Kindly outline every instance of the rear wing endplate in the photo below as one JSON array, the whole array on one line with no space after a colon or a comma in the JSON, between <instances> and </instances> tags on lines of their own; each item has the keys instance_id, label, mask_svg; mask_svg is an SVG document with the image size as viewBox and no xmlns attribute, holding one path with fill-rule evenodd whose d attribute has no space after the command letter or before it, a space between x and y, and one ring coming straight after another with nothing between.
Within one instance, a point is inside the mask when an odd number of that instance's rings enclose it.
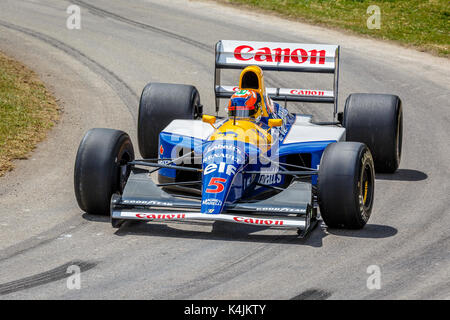
<instances>
[{"instance_id":1,"label":"rear wing endplate","mask_svg":"<svg viewBox=\"0 0 450 320\"><path fill-rule=\"evenodd\" d=\"M333 91L325 90L294 88L266 88L266 92L272 100L277 101L328 103L334 103L334 117L337 113L339 66L339 46L335 45L309 44L266 42L238 41L230 40L220 40L215 47L215 79L214 83L216 102L216 114L219 110L219 106L220 98L229 98L239 88L235 86L222 85L220 80L221 69L241 69L251 65L256 65L260 67L264 70L273 71L283 71L334 74Z\"/></svg>"}]
</instances>

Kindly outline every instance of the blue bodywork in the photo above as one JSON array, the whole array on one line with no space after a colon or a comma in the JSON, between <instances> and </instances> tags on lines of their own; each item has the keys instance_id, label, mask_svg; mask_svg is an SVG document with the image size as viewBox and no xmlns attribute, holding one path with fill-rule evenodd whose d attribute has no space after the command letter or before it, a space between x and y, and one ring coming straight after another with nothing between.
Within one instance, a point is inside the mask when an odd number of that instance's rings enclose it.
<instances>
[{"instance_id":1,"label":"blue bodywork","mask_svg":"<svg viewBox=\"0 0 450 320\"><path fill-rule=\"evenodd\" d=\"M263 153L258 147L252 144L235 140L204 140L186 136L175 135L164 131L160 133L159 146L160 151L159 158L159 163L169 163L174 158L174 147L177 157L193 151L193 156L190 164L184 159L183 165L201 168L203 173L196 178L179 176L179 170L164 168L159 170L159 180L176 182L198 180L202 181L201 191L202 195L201 213L218 214L226 210L227 206L237 202L242 199L250 199L268 191L273 191L274 187L284 186L290 177L277 173L278 168L273 161L268 161L276 154L276 162L285 163L290 156L301 154L309 160L308 166L313 169L318 169L324 148L335 140L292 143L285 144L284 141L296 119L296 115L290 113L283 107L275 103L275 111L272 117L283 119L283 126L272 128L270 132L274 143L272 148L267 153ZM265 130L269 130L268 123L269 117L262 117L257 124ZM314 186L317 182L317 177L313 176L310 181ZM250 171L259 173L245 173Z\"/></svg>"}]
</instances>

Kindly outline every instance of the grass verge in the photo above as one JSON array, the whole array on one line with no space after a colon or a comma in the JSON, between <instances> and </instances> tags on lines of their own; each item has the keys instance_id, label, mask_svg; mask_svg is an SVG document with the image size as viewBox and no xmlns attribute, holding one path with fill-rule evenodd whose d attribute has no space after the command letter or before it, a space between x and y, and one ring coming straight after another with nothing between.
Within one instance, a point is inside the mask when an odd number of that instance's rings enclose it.
<instances>
[{"instance_id":1,"label":"grass verge","mask_svg":"<svg viewBox=\"0 0 450 320\"><path fill-rule=\"evenodd\" d=\"M49 92L35 73L23 65L0 52L0 176L13 169L14 166L13 159L26 159L39 141L43 140L46 136L47 131L55 124L59 117L59 109L54 97Z\"/></svg>"},{"instance_id":2,"label":"grass verge","mask_svg":"<svg viewBox=\"0 0 450 320\"><path fill-rule=\"evenodd\" d=\"M450 1L446 0L218 0L219 2L233 4L244 5L248 7L261 9L265 11L278 13L285 17L297 19L303 21L328 27L334 27L385 40L392 40L404 45L411 46L421 51L426 51L436 55L449 58L450 52ZM369 17L370 26L375 22L372 17L375 11L367 12L368 6L377 5L380 11L380 28L369 29L367 25Z\"/></svg>"}]
</instances>

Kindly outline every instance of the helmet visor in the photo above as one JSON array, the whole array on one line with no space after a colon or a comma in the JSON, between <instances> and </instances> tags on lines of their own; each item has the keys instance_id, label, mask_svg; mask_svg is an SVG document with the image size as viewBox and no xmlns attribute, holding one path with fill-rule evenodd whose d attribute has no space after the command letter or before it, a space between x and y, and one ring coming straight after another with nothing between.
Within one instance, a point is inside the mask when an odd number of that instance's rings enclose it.
<instances>
[{"instance_id":1,"label":"helmet visor","mask_svg":"<svg viewBox=\"0 0 450 320\"><path fill-rule=\"evenodd\" d=\"M255 106L229 106L228 109L228 113L229 117L235 117L249 118L254 116L256 112L256 110Z\"/></svg>"}]
</instances>

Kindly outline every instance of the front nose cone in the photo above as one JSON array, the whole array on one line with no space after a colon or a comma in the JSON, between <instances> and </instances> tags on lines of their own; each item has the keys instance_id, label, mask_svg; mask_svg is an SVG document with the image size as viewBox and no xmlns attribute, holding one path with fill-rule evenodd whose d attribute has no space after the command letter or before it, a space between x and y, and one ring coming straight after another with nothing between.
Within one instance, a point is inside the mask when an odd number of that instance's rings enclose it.
<instances>
[{"instance_id":1,"label":"front nose cone","mask_svg":"<svg viewBox=\"0 0 450 320\"><path fill-rule=\"evenodd\" d=\"M209 214L217 214L221 213L226 202L230 189L237 174L245 162L245 152L237 145L235 141L222 141L213 141L206 149L203 158L203 174L202 179L203 183L202 198L201 212Z\"/></svg>"}]
</instances>

